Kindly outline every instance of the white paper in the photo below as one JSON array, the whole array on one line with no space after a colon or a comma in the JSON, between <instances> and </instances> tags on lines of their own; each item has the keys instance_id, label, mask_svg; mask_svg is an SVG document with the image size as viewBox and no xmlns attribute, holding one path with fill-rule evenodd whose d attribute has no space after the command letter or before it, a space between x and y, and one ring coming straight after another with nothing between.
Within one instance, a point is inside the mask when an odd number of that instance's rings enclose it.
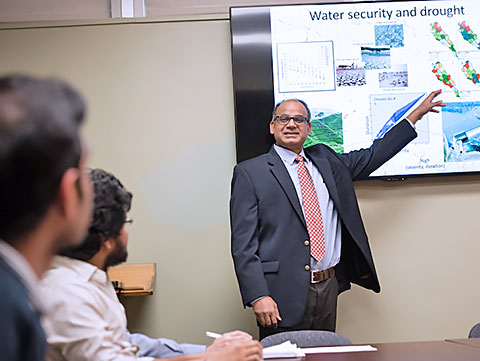
<instances>
[{"instance_id":1,"label":"white paper","mask_svg":"<svg viewBox=\"0 0 480 361\"><path fill-rule=\"evenodd\" d=\"M298 348L295 344L293 344L289 341L284 342L284 343L265 348L263 350L263 358L265 359L272 358L293 357L297 357L306 356L302 349Z\"/></svg>"},{"instance_id":2,"label":"white paper","mask_svg":"<svg viewBox=\"0 0 480 361\"><path fill-rule=\"evenodd\" d=\"M305 354L324 353L331 353L352 352L372 351L376 351L378 350L370 345L350 346L351 345L347 346L335 346L323 347L303 348L302 350Z\"/></svg>"}]
</instances>

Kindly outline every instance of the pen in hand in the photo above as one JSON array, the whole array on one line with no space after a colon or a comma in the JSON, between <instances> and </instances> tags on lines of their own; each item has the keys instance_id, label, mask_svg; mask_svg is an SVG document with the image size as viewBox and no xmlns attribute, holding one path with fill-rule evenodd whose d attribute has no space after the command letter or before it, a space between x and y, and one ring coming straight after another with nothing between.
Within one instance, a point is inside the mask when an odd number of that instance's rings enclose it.
<instances>
[{"instance_id":1,"label":"pen in hand","mask_svg":"<svg viewBox=\"0 0 480 361\"><path fill-rule=\"evenodd\" d=\"M222 335L220 334L208 331L206 331L206 336L209 337L214 338L216 339L221 337Z\"/></svg>"}]
</instances>

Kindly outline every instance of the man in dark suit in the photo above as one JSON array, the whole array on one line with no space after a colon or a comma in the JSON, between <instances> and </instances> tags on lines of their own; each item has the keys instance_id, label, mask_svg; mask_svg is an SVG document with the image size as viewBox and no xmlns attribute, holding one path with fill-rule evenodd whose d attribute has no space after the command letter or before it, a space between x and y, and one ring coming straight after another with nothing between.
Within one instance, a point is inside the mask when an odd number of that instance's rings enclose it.
<instances>
[{"instance_id":1,"label":"man in dark suit","mask_svg":"<svg viewBox=\"0 0 480 361\"><path fill-rule=\"evenodd\" d=\"M4 289L0 300L0 359L8 361L44 360L46 353L46 339L39 320L42 309L42 298L37 290L39 277L48 269L52 256L61 248L81 242L85 236L90 220L93 200L90 180L85 166L86 154L79 137L78 129L83 119L85 109L83 100L75 90L61 82L24 76L0 77L0 283Z\"/></svg>"},{"instance_id":2,"label":"man in dark suit","mask_svg":"<svg viewBox=\"0 0 480 361\"><path fill-rule=\"evenodd\" d=\"M231 217L231 244L236 273L244 306L252 306L260 328L260 338L282 331L304 329L335 330L337 301L337 295L350 288L352 282L376 292L381 291L353 186L353 181L366 177L395 155L417 135L413 125L428 112L438 112L436 106L443 106L442 102L433 100L441 91L433 92L405 119L400 122L369 148L344 154L338 154L323 144L302 148L311 127L309 109L304 102L294 99L286 100L275 107L270 125L270 132L274 135L275 144L268 153L236 165L233 176L230 207Z\"/></svg>"}]
</instances>

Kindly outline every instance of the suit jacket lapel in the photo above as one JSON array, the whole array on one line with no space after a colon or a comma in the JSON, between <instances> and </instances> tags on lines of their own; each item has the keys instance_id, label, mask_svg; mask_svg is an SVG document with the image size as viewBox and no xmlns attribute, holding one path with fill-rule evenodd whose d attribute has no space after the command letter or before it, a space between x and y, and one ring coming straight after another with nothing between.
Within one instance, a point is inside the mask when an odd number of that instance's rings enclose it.
<instances>
[{"instance_id":1,"label":"suit jacket lapel","mask_svg":"<svg viewBox=\"0 0 480 361\"><path fill-rule=\"evenodd\" d=\"M306 224L301 207L296 191L295 187L286 168L281 159L277 153L272 146L267 156L269 167L270 165L270 170L284 191L290 202L295 211L302 221L306 228Z\"/></svg>"},{"instance_id":2,"label":"suit jacket lapel","mask_svg":"<svg viewBox=\"0 0 480 361\"><path fill-rule=\"evenodd\" d=\"M314 164L320 173L322 177L329 192L329 196L333 201L336 209L340 214L341 210L341 206L338 193L336 184L330 164L327 159L320 156L316 156L309 152L308 149L304 149L305 153L308 157Z\"/></svg>"}]
</instances>

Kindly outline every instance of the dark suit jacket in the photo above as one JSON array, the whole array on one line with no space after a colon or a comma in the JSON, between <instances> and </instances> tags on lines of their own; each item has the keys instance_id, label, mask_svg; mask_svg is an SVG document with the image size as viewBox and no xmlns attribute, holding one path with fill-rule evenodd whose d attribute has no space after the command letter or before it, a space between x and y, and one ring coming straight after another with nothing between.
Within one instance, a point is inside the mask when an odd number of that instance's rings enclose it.
<instances>
[{"instance_id":1,"label":"dark suit jacket","mask_svg":"<svg viewBox=\"0 0 480 361\"><path fill-rule=\"evenodd\" d=\"M279 326L288 327L293 326L299 322L305 311L310 280L310 272L305 270L305 266L310 264L310 246L305 246L304 241L309 238L304 218L294 185L281 159L272 147L268 153L240 163L234 169L230 206L231 228L231 249L243 302L245 307L258 297L268 295L274 299L278 306L282 320ZM306 156L311 159L321 174L338 213L342 228L342 246L340 263L336 267L336 274L339 284L339 293L349 289L352 282L376 292L381 291L376 273L365 229L361 217L353 185L354 180L365 178L397 153L416 136L416 132L407 121L403 120L369 148L338 155L330 147L320 144L305 149Z\"/></svg>"},{"instance_id":2,"label":"dark suit jacket","mask_svg":"<svg viewBox=\"0 0 480 361\"><path fill-rule=\"evenodd\" d=\"M44 361L46 354L46 341L44 333L40 323L40 315L30 306L28 292L15 272L0 258L0 282L3 290L0 299L0 359L6 361Z\"/></svg>"}]
</instances>

